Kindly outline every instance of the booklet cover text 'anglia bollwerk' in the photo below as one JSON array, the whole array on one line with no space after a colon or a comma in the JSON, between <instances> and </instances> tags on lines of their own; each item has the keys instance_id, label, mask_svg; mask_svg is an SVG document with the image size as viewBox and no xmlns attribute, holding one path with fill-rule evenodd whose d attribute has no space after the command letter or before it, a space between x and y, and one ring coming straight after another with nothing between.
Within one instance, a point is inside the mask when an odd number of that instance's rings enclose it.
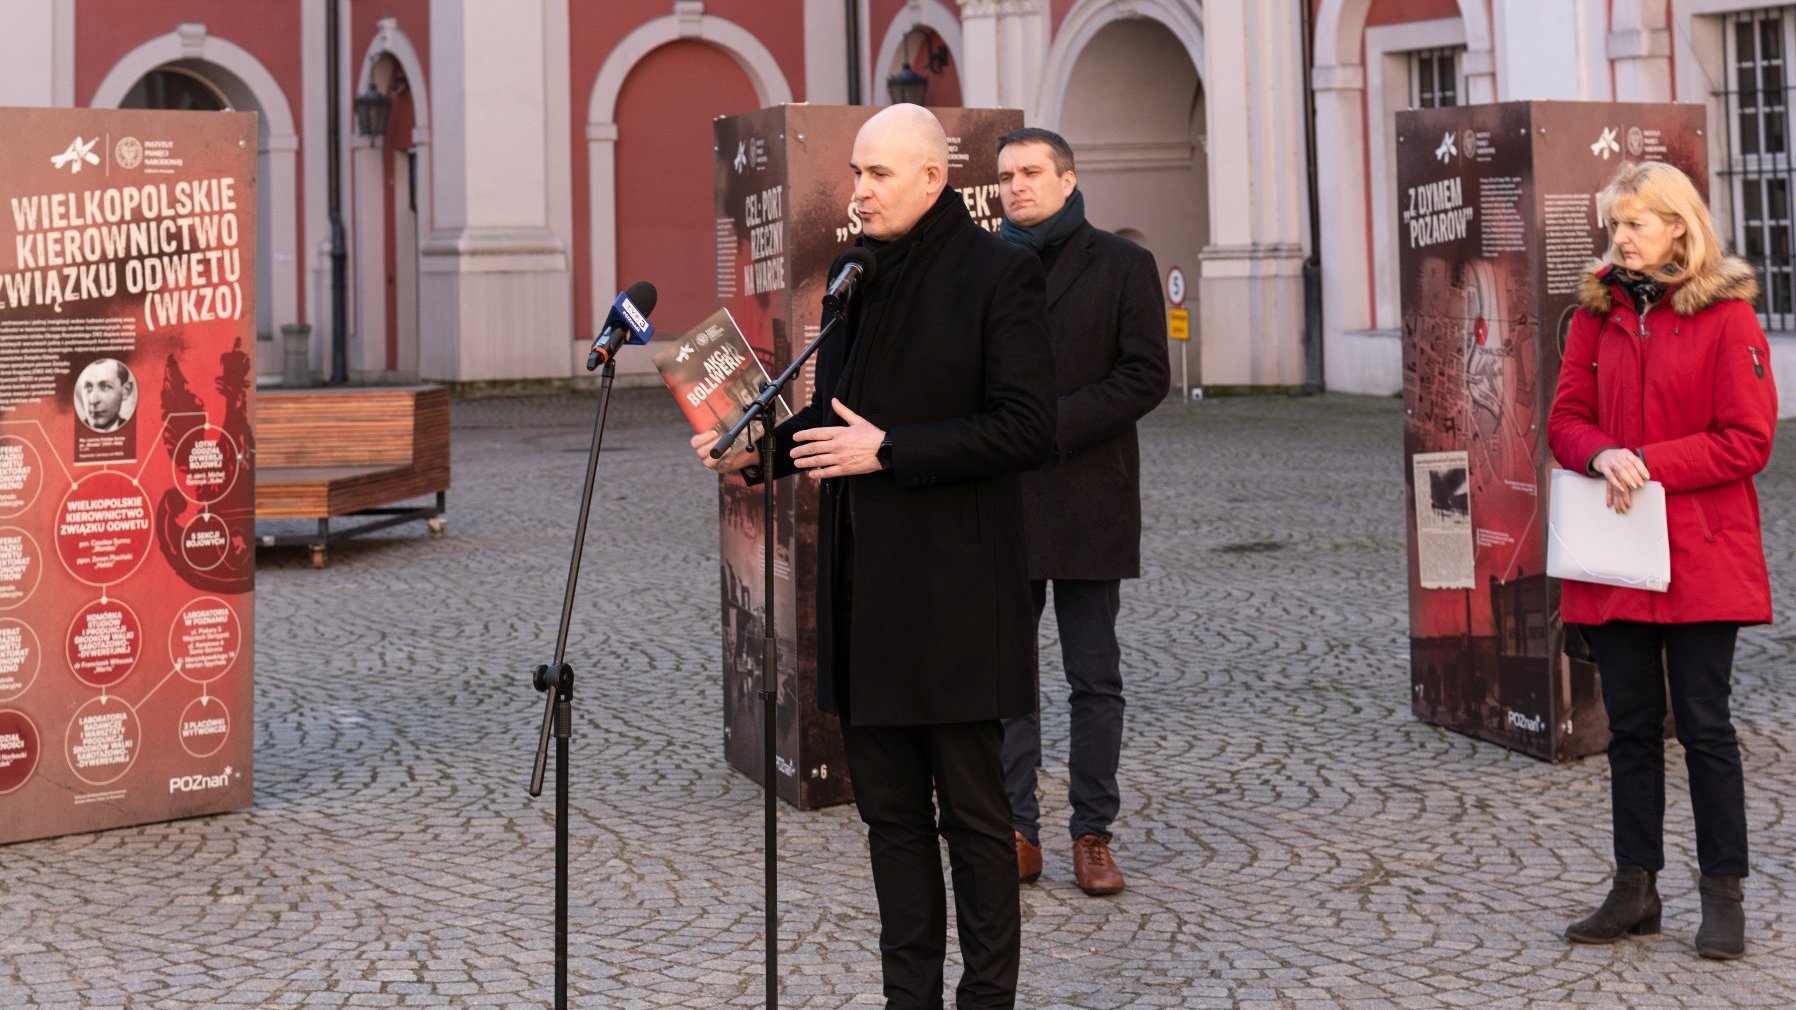
<instances>
[{"instance_id":1,"label":"booklet cover text 'anglia bollwerk'","mask_svg":"<svg viewBox=\"0 0 1796 1010\"><path fill-rule=\"evenodd\" d=\"M727 309L720 309L656 354L653 360L695 432L710 432L720 436L739 420L747 406L757 398L768 375ZM791 414L782 398L775 402L773 424L778 424Z\"/></svg>"}]
</instances>

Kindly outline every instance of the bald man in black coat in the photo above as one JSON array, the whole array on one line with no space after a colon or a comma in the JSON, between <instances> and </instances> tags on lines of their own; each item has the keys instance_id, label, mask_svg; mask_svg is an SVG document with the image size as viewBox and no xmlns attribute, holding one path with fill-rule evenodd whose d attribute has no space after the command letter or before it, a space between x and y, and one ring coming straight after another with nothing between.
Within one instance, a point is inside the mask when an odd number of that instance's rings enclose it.
<instances>
[{"instance_id":1,"label":"bald man in black coat","mask_svg":"<svg viewBox=\"0 0 1796 1010\"><path fill-rule=\"evenodd\" d=\"M920 106L899 105L880 111L862 128L853 147L854 202L876 264L847 318L845 337L820 348L814 401L776 430L776 477L799 471L821 481L818 585L819 703L840 717L857 806L866 823L879 915L887 1007L941 1008L947 921L937 836L947 839L964 971L955 993L961 1010L1014 1007L1020 948L1020 914L1009 804L1003 788L1001 719L1034 710L1034 615L1027 574L1019 474L1048 458L1056 401L1039 259L992 236L972 221L959 194L946 187L947 140L938 121ZM752 461L746 452L710 462L708 434L692 443L714 469L741 469Z\"/></svg>"}]
</instances>

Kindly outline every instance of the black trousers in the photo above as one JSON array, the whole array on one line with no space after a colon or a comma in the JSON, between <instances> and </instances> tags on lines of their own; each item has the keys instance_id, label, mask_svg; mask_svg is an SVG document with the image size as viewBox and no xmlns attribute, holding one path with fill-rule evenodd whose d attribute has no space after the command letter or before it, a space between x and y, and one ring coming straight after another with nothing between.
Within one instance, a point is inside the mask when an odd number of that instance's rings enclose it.
<instances>
[{"instance_id":1,"label":"black trousers","mask_svg":"<svg viewBox=\"0 0 1796 1010\"><path fill-rule=\"evenodd\" d=\"M1065 671L1069 691L1070 743L1069 752L1069 832L1073 840L1087 834L1106 835L1121 806L1117 775L1124 727L1125 702L1115 626L1120 607L1119 580L1053 580L1052 587ZM1006 788L1012 808L1014 829L1033 841L1039 841L1039 803L1037 795L1037 769L1041 762L1039 705L1035 713L1003 720L1005 734L1003 757ZM1048 582L1039 580L1031 583L1037 623L1045 607Z\"/></svg>"},{"instance_id":2,"label":"black trousers","mask_svg":"<svg viewBox=\"0 0 1796 1010\"><path fill-rule=\"evenodd\" d=\"M908 727L842 725L858 813L867 825L872 872L881 917L881 949L887 1010L940 1010L943 1006L943 965L946 949L946 908L938 835L947 841L964 972L955 994L960 1010L1014 1008L1020 956L1020 906L1010 811L1004 794L999 754L1003 730L997 721Z\"/></svg>"},{"instance_id":3,"label":"black trousers","mask_svg":"<svg viewBox=\"0 0 1796 1010\"><path fill-rule=\"evenodd\" d=\"M1664 867L1663 826L1665 801L1663 728L1667 682L1678 740L1685 750L1701 874L1708 876L1747 876L1748 860L1742 760L1730 714L1731 670L1738 625L1730 623L1656 624L1619 621L1584 627L1596 659L1611 730L1609 749L1615 862L1656 872Z\"/></svg>"}]
</instances>

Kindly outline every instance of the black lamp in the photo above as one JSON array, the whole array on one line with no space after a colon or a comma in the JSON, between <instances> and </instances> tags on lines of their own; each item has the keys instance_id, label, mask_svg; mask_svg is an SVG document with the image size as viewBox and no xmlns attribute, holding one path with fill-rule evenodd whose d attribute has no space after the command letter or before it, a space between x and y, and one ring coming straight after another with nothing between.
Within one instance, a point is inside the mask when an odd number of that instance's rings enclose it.
<instances>
[{"instance_id":1,"label":"black lamp","mask_svg":"<svg viewBox=\"0 0 1796 1010\"><path fill-rule=\"evenodd\" d=\"M902 103L925 104L929 80L912 69L912 59L906 58L899 71L889 76L886 81L888 94L894 104ZM938 49L931 42L932 36L930 30L918 24L907 33L901 44L907 55L910 49L909 42L912 37L921 37L922 46L916 55L932 75L940 74L948 62L948 52L945 46Z\"/></svg>"},{"instance_id":2,"label":"black lamp","mask_svg":"<svg viewBox=\"0 0 1796 1010\"><path fill-rule=\"evenodd\" d=\"M913 70L907 60L902 66L900 70L886 78L886 85L890 99L894 104L907 103L920 105L924 104L928 87L928 81Z\"/></svg>"},{"instance_id":3,"label":"black lamp","mask_svg":"<svg viewBox=\"0 0 1796 1010\"><path fill-rule=\"evenodd\" d=\"M354 100L354 112L359 134L370 137L381 137L385 132L393 100L370 82L368 89Z\"/></svg>"}]
</instances>

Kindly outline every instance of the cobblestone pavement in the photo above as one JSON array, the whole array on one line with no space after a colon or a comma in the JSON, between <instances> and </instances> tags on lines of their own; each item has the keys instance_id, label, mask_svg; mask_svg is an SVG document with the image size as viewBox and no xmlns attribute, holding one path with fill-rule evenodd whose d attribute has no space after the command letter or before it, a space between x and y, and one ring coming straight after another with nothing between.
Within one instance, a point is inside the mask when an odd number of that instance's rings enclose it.
<instances>
[{"instance_id":1,"label":"cobblestone pavement","mask_svg":"<svg viewBox=\"0 0 1796 1010\"><path fill-rule=\"evenodd\" d=\"M1130 703L1118 855L1131 886L1113 899L1088 899L1073 887L1064 837L1066 708L1052 693L1045 717L1047 874L1025 891L1024 1008L1796 1007L1796 594L1796 425L1763 483L1781 621L1743 634L1736 683L1756 872L1747 887L1751 957L1726 965L1697 959L1693 842L1681 760L1671 770L1665 933L1608 947L1570 947L1557 934L1603 892L1608 872L1606 769L1599 758L1556 767L1417 722L1408 713L1399 404L1391 400L1330 397L1167 403L1144 424L1147 577L1125 586L1123 620ZM551 999L552 799L524 795L540 702L524 672L550 655L591 419L590 401L561 398L456 403L449 537L433 542L410 530L336 550L322 572L297 551L263 552L258 597L256 805L250 812L0 848L0 1007L542 1007ZM722 762L713 479L689 460L684 427L661 392L633 389L616 397L569 658L582 673L574 763L573 1005L636 1008L761 1005L760 793ZM782 808L784 1006L880 1005L873 901L859 820L841 807L805 814ZM1043 682L1060 682L1050 623Z\"/></svg>"}]
</instances>

